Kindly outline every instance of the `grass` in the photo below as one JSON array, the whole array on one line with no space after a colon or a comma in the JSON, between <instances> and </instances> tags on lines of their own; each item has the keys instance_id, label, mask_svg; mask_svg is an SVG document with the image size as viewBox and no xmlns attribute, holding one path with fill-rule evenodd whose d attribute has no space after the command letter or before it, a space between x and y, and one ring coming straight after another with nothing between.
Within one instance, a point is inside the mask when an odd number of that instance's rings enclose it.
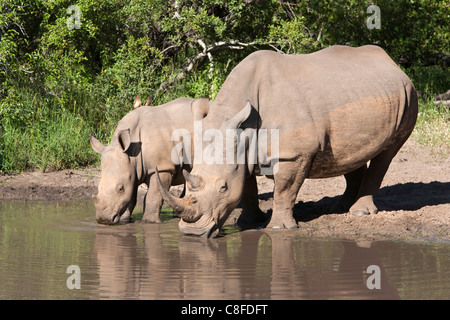
<instances>
[{"instance_id":1,"label":"grass","mask_svg":"<svg viewBox=\"0 0 450 320\"><path fill-rule=\"evenodd\" d=\"M2 150L2 164L3 170L9 172L18 171L22 171L26 169L38 169L42 172L48 169L53 169L74 168L87 165L96 161L95 155L90 149L88 134L89 129L79 115L68 114L54 115L54 119L48 120L43 125L34 127L28 126L23 127L5 126L2 138L2 143L8 147Z\"/></svg>"},{"instance_id":2,"label":"grass","mask_svg":"<svg viewBox=\"0 0 450 320\"><path fill-rule=\"evenodd\" d=\"M417 122L411 137L418 143L430 147L433 153L446 157L450 154L450 107L436 106L432 99L425 100L424 98L419 101L419 112Z\"/></svg>"},{"instance_id":3,"label":"grass","mask_svg":"<svg viewBox=\"0 0 450 320\"><path fill-rule=\"evenodd\" d=\"M448 68L437 65L425 66L416 65L404 70L414 84L415 88L421 95L419 102L419 112L417 122L411 137L419 144L429 147L433 154L437 154L446 157L450 154L450 107L436 106L434 103L434 96L440 93L443 93L450 89L450 73Z\"/></svg>"},{"instance_id":4,"label":"grass","mask_svg":"<svg viewBox=\"0 0 450 320\"><path fill-rule=\"evenodd\" d=\"M56 170L60 169L81 167L98 162L98 157L91 149L89 141L89 132L97 132L94 130L95 122L88 116L82 116L83 110L91 101L84 97L77 106L75 102L71 103L47 99L47 95L36 89L18 85L18 89L11 89L8 96L0 101L0 172L19 172L30 169L44 172L48 169Z\"/></svg>"}]
</instances>

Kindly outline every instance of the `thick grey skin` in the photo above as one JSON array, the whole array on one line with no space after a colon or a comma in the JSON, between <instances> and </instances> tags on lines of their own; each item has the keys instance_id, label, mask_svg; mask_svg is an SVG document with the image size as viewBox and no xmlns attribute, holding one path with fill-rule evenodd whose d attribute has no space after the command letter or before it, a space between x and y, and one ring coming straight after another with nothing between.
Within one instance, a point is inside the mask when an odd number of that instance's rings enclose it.
<instances>
[{"instance_id":1,"label":"thick grey skin","mask_svg":"<svg viewBox=\"0 0 450 320\"><path fill-rule=\"evenodd\" d=\"M418 107L416 91L410 80L382 49L376 46L365 46L357 48L342 46L333 46L311 54L301 55L283 55L270 51L259 51L248 56L231 72L210 108L208 115L203 121L203 130L218 128L225 134L225 128L246 127L245 123L257 123L256 128L279 129L279 169L272 177L274 181L273 213L267 228L294 228L298 225L293 217L293 209L299 189L306 178L323 178L345 175L347 187L337 207L356 215L374 214L378 211L372 199L378 190L391 161L413 130L417 117ZM181 233L213 237L243 196L244 192L244 180L258 173L260 166L195 164L190 175L201 179L204 185L200 190L187 189L186 197L191 199L190 212L196 212L194 222L179 221ZM251 105L242 109L248 101Z\"/></svg>"},{"instance_id":2,"label":"thick grey skin","mask_svg":"<svg viewBox=\"0 0 450 320\"><path fill-rule=\"evenodd\" d=\"M162 186L167 190L173 185L183 184L185 180L182 174L182 169L190 171L192 166L188 163L176 164L171 159L172 148L180 141L171 141L171 136L174 130L182 128L188 130L192 136L194 117L194 113L199 117L205 117L209 107L209 99L203 99L180 98L163 105L151 107L145 105L130 112L119 122L109 146L103 146L94 136L90 137L92 148L101 155L101 164L102 172L97 195L93 197L96 209L96 217L98 222L104 224L115 224L121 221L129 221L132 212L136 204L137 188L142 183L148 184L148 190L144 200L144 209L143 222L157 223L161 222L159 215L163 200L155 181L154 170L156 166L160 169Z\"/></svg>"}]
</instances>

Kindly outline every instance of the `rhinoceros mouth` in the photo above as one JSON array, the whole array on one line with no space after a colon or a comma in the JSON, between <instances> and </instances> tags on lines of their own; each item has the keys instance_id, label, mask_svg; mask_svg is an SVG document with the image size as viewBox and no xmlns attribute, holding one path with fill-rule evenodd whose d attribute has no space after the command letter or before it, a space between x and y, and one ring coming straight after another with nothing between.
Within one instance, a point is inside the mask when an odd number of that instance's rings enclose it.
<instances>
[{"instance_id":1,"label":"rhinoceros mouth","mask_svg":"<svg viewBox=\"0 0 450 320\"><path fill-rule=\"evenodd\" d=\"M214 238L218 236L220 229L214 221L211 221L208 223L200 225L197 223L188 223L181 219L179 223L179 230L181 234L188 236L194 236L206 238ZM203 221L198 221L201 222Z\"/></svg>"},{"instance_id":2,"label":"rhinoceros mouth","mask_svg":"<svg viewBox=\"0 0 450 320\"><path fill-rule=\"evenodd\" d=\"M112 211L99 205L98 201L96 196L94 197L93 197L97 211L96 216L97 223L107 225L114 225L119 223L121 217L125 212L127 208L125 207L124 209L120 210L114 210Z\"/></svg>"},{"instance_id":3,"label":"rhinoceros mouth","mask_svg":"<svg viewBox=\"0 0 450 320\"><path fill-rule=\"evenodd\" d=\"M112 218L107 218L101 217L97 218L97 222L100 224L109 225L113 225L118 224L120 220L120 216L119 214L115 214Z\"/></svg>"}]
</instances>

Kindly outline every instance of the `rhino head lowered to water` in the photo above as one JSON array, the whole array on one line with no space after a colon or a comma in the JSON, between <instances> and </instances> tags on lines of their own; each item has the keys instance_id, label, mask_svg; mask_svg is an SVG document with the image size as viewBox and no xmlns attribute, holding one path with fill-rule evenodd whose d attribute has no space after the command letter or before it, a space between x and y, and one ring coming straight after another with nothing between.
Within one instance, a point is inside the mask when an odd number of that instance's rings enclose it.
<instances>
[{"instance_id":1,"label":"rhino head lowered to water","mask_svg":"<svg viewBox=\"0 0 450 320\"><path fill-rule=\"evenodd\" d=\"M378 190L391 161L413 130L418 112L417 96L414 87L408 78L381 48L374 46L354 48L343 46L333 46L311 54L301 55L283 55L268 51L259 51L250 55L234 68L223 85L203 122L203 128L218 130L214 138L227 136L227 129L249 128L247 124L252 122L259 139L261 130L275 130L279 137L277 145L272 145L270 160L277 164L276 170L264 174L274 179L273 212L267 227L278 228L296 228L297 224L293 216L293 210L298 191L306 178L324 178L344 175L348 185L336 208L357 215L375 214L378 210L373 201L373 197ZM182 219L179 226L182 233L208 237L214 237L229 215L241 199L245 200L249 194L243 186L257 174L264 172L264 162L259 157L261 146L257 143L258 161L248 162L255 150L246 144L243 152L233 143L226 145L214 144L213 153L210 144L204 148L213 160L195 163L191 172L183 171L188 186L185 198L181 200L172 197L159 182L161 193L165 201L179 213ZM235 158L244 153L246 160L242 163ZM229 157L229 150L233 151L236 157Z\"/></svg>"},{"instance_id":2,"label":"rhino head lowered to water","mask_svg":"<svg viewBox=\"0 0 450 320\"><path fill-rule=\"evenodd\" d=\"M185 180L181 172L183 169L191 171L191 161L173 161L172 152L177 142L172 140L172 133L181 127L188 132L193 130L194 113L199 117L203 117L207 114L209 107L209 100L204 98L197 99L185 98L180 98L163 105L152 107L148 106L140 107L128 113L119 123L115 131L110 145L105 146L93 136L89 136L93 150L101 155L101 165L102 171L97 194L93 198L96 209L96 218L99 223L106 224L115 224L120 221L128 221L136 203L137 191L139 184L144 183L148 185L148 190L144 200L144 213L142 222L160 223L159 213L162 205L162 198L155 180L154 169L157 165L161 172L162 187L168 190L173 185L183 184Z\"/></svg>"}]
</instances>

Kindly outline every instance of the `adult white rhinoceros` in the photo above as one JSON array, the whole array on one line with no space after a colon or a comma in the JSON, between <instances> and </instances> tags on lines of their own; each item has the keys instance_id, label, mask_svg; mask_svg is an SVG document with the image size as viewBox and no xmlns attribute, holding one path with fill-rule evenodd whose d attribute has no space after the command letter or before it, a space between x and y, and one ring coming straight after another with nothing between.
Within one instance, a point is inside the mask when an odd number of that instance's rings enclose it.
<instances>
[{"instance_id":1,"label":"adult white rhinoceros","mask_svg":"<svg viewBox=\"0 0 450 320\"><path fill-rule=\"evenodd\" d=\"M226 80L202 123L203 130L219 130L225 138L228 129L253 128L261 139L261 129L276 130L279 136L278 150L271 144L271 162L276 164L278 170L273 172L274 186L273 212L267 227L278 228L291 228L298 227L292 213L298 192L305 178L324 178L342 175L346 178L347 186L339 205L355 215L363 215L378 212L372 198L378 190L391 161L413 130L418 112L417 96L413 85L409 79L381 48L370 45L357 48L342 46L333 46L311 54L299 55L284 55L269 51L261 51L251 54L235 67ZM194 165L191 173L183 172L188 183L187 195L182 199L175 198L160 187L164 200L176 210L181 218L179 228L182 233L210 237L214 237L229 215L243 197L244 178L264 170L260 156L256 164L249 163L248 155L254 152L247 149L247 160L243 163L229 161L229 149L238 147L233 144L224 146L222 152L216 147L215 162L205 161Z\"/></svg>"},{"instance_id":2,"label":"adult white rhinoceros","mask_svg":"<svg viewBox=\"0 0 450 320\"><path fill-rule=\"evenodd\" d=\"M101 165L102 171L98 189L98 195L93 196L96 212L96 218L99 223L106 224L115 224L121 221L128 221L135 206L138 186L142 183L146 183L149 187L144 200L144 213L142 221L147 222L160 223L159 215L162 204L162 198L155 181L154 170L157 165L161 172L162 187L168 190L173 185L183 184L185 180L181 173L182 169L191 171L191 161L175 163L172 159L172 151L178 142L171 139L174 131L181 128L189 132L193 130L194 114L204 117L209 110L209 100L204 98L197 99L185 98L180 98L165 104L152 107L148 106L140 107L130 112L119 122L109 146L105 146L91 135L90 140L92 148L101 155Z\"/></svg>"}]
</instances>

